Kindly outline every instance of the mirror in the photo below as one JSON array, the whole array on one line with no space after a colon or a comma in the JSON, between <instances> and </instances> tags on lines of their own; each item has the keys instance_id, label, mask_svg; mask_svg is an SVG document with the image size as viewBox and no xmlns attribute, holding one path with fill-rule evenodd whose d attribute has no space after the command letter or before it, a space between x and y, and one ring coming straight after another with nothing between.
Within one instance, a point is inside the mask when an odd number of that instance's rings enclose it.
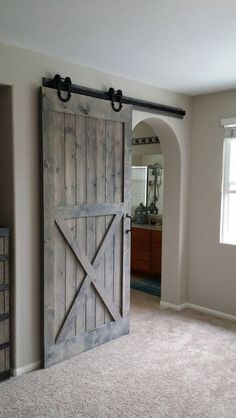
<instances>
[{"instance_id":1,"label":"mirror","mask_svg":"<svg viewBox=\"0 0 236 418\"><path fill-rule=\"evenodd\" d=\"M148 165L147 168L147 189L146 206L150 209L151 213L159 213L158 202L160 198L160 187L162 184L162 178L163 168L157 163L153 163L155 164Z\"/></svg>"},{"instance_id":2,"label":"mirror","mask_svg":"<svg viewBox=\"0 0 236 418\"><path fill-rule=\"evenodd\" d=\"M141 163L144 163L141 165L133 165L132 168L132 216L135 216L135 210L140 205L141 201L145 207L148 208L148 213L156 215L162 215L163 209L163 178L164 174L163 165L163 157L162 153L157 155L147 155L143 156Z\"/></svg>"}]
</instances>

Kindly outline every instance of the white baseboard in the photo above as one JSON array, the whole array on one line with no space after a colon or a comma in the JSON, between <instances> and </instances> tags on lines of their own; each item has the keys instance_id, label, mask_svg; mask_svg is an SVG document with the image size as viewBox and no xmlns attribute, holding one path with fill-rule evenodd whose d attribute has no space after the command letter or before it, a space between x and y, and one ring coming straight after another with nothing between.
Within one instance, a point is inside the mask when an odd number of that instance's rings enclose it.
<instances>
[{"instance_id":1,"label":"white baseboard","mask_svg":"<svg viewBox=\"0 0 236 418\"><path fill-rule=\"evenodd\" d=\"M223 319L227 319L232 321L236 321L236 316L232 315L219 311L208 308L202 306L189 303L187 303L187 308L191 309L204 313L211 315L216 316Z\"/></svg>"},{"instance_id":2,"label":"white baseboard","mask_svg":"<svg viewBox=\"0 0 236 418\"><path fill-rule=\"evenodd\" d=\"M15 376L19 376L32 371L35 370L39 369L41 367L41 363L42 362L38 361L27 365L20 368L12 369L12 375Z\"/></svg>"},{"instance_id":3,"label":"white baseboard","mask_svg":"<svg viewBox=\"0 0 236 418\"><path fill-rule=\"evenodd\" d=\"M211 315L224 319L233 320L231 321L236 321L236 316L232 315L219 311L208 308L202 306L189 303L185 303L180 305L177 305L173 304L163 301L160 302L160 307L164 309L167 308L173 309L177 311L180 311L187 308L195 310L199 312L205 313Z\"/></svg>"},{"instance_id":4,"label":"white baseboard","mask_svg":"<svg viewBox=\"0 0 236 418\"><path fill-rule=\"evenodd\" d=\"M176 305L168 302L162 301L160 301L160 308L165 309L169 308L178 311L182 311L182 310L187 308L195 310L199 312L200 312L218 317L223 319L227 319L232 321L236 321L236 316L225 313L201 306L190 303L185 303L180 305ZM27 365L20 368L14 369L12 371L13 376L19 376L32 371L35 370L39 369L41 367L41 363L42 362L38 361Z\"/></svg>"},{"instance_id":5,"label":"white baseboard","mask_svg":"<svg viewBox=\"0 0 236 418\"><path fill-rule=\"evenodd\" d=\"M179 305L172 304L168 302L162 301L161 299L160 303L160 307L164 309L168 308L173 309L179 311L183 310L183 309L187 308L187 303L186 303Z\"/></svg>"}]
</instances>

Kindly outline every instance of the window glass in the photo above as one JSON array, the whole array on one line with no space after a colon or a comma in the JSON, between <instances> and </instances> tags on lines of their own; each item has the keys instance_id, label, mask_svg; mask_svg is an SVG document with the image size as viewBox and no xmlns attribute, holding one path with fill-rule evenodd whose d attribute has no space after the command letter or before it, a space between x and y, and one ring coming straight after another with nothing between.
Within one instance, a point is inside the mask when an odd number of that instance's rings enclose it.
<instances>
[{"instance_id":1,"label":"window glass","mask_svg":"<svg viewBox=\"0 0 236 418\"><path fill-rule=\"evenodd\" d=\"M229 184L230 190L236 190L236 139L232 139L230 142L230 150L229 169Z\"/></svg>"},{"instance_id":2,"label":"window glass","mask_svg":"<svg viewBox=\"0 0 236 418\"><path fill-rule=\"evenodd\" d=\"M224 171L223 169L222 191L221 218L221 235L220 240L222 243L235 244L236 246L236 138L228 138L224 140L224 152L223 163Z\"/></svg>"},{"instance_id":3,"label":"window glass","mask_svg":"<svg viewBox=\"0 0 236 418\"><path fill-rule=\"evenodd\" d=\"M147 167L145 166L133 166L132 169L132 174L131 178L132 180L131 189L132 203L131 201L132 208L135 208L142 202L145 206L146 204L147 180Z\"/></svg>"},{"instance_id":4,"label":"window glass","mask_svg":"<svg viewBox=\"0 0 236 418\"><path fill-rule=\"evenodd\" d=\"M223 238L223 242L232 244L236 244L236 216L235 218L236 210L236 193L232 194L226 194L224 201L225 210L224 215L224 225Z\"/></svg>"}]
</instances>

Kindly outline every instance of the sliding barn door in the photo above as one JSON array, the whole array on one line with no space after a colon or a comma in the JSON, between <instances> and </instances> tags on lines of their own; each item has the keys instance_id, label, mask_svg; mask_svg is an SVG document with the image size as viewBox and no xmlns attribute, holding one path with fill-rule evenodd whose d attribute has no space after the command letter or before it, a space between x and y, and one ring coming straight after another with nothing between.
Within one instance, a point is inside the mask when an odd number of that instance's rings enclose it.
<instances>
[{"instance_id":1,"label":"sliding barn door","mask_svg":"<svg viewBox=\"0 0 236 418\"><path fill-rule=\"evenodd\" d=\"M125 105L120 112L113 111L110 102L74 94L68 103L64 103L59 100L55 90L42 87L43 178L44 230L44 366L46 367L125 334L129 332L130 237L126 232L130 227L130 221L127 215L130 211L131 131L131 106Z\"/></svg>"}]
</instances>

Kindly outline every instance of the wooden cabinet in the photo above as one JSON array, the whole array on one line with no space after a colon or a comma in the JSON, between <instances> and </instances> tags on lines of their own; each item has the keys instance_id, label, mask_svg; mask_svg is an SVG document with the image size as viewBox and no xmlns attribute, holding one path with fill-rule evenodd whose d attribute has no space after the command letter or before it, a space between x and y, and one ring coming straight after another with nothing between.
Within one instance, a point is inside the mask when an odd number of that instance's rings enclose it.
<instances>
[{"instance_id":1,"label":"wooden cabinet","mask_svg":"<svg viewBox=\"0 0 236 418\"><path fill-rule=\"evenodd\" d=\"M162 231L153 230L149 229L138 228L132 227L131 250L131 267L132 271L133 271L151 274L161 274L161 257L162 235Z\"/></svg>"},{"instance_id":2,"label":"wooden cabinet","mask_svg":"<svg viewBox=\"0 0 236 418\"><path fill-rule=\"evenodd\" d=\"M132 270L135 270L145 272L149 272L150 270L150 231L148 230L140 229L136 228L132 228L131 249L131 266Z\"/></svg>"}]
</instances>

